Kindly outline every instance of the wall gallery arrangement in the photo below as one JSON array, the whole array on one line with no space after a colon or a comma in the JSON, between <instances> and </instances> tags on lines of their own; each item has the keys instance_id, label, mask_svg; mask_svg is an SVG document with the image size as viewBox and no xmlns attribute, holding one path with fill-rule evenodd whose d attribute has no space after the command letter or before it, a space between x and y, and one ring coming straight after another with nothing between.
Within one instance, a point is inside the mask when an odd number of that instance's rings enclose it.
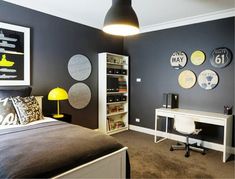
<instances>
[{"instance_id":1,"label":"wall gallery arrangement","mask_svg":"<svg viewBox=\"0 0 235 179\"><path fill-rule=\"evenodd\" d=\"M210 56L210 64L215 68L223 68L229 65L232 60L233 56L231 51L227 48L223 47L219 48L217 48L213 50ZM218 75L215 71L208 69L206 69L201 72L198 77L198 83L200 87L206 90L210 90L214 88L218 85L219 80L219 76ZM185 89L189 89L193 87L195 84L197 80L196 76L194 72L190 70L184 70L179 74L178 78L178 82L181 87ZM185 67L188 61L186 53L182 51L178 51L173 53L170 59L170 63L173 68L176 69L181 69ZM205 62L206 58L206 56L204 52L200 50L195 50L191 55L191 63L196 66L200 66L201 65Z\"/></svg>"},{"instance_id":2,"label":"wall gallery arrangement","mask_svg":"<svg viewBox=\"0 0 235 179\"><path fill-rule=\"evenodd\" d=\"M78 54L71 57L68 63L68 71L71 77L74 79L78 81L83 81L87 79L90 75L92 70L92 68L91 64L89 60L86 56L79 54ZM90 102L91 98L91 91L89 87L84 83L78 82L80 83L75 83L69 90L68 92L69 100L70 105L74 108L78 109L82 109L86 107Z\"/></svg>"},{"instance_id":3,"label":"wall gallery arrangement","mask_svg":"<svg viewBox=\"0 0 235 179\"><path fill-rule=\"evenodd\" d=\"M30 29L25 27L9 24L0 22L0 86L30 85Z\"/></svg>"}]
</instances>

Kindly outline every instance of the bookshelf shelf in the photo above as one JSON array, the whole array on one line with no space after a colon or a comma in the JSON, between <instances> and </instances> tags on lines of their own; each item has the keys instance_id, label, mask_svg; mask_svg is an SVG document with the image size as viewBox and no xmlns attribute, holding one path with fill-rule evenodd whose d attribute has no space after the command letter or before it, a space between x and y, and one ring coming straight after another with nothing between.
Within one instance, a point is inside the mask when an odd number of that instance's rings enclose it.
<instances>
[{"instance_id":1,"label":"bookshelf shelf","mask_svg":"<svg viewBox=\"0 0 235 179\"><path fill-rule=\"evenodd\" d=\"M129 76L128 72L129 72L128 68L129 58L128 56L119 55L110 53L99 53L99 65L98 69L99 79L99 108L99 131L100 131L108 135L124 131L124 130L128 130L128 110L129 112L128 105L128 88ZM114 74L106 73L111 70L121 71L119 73L125 72L126 75L120 74ZM109 91L118 91L116 92L106 92ZM116 102L110 102L112 101L118 101ZM117 112L121 110L123 112Z\"/></svg>"},{"instance_id":2,"label":"bookshelf shelf","mask_svg":"<svg viewBox=\"0 0 235 179\"><path fill-rule=\"evenodd\" d=\"M116 74L107 74L107 76L122 77L124 77L128 75Z\"/></svg>"},{"instance_id":3,"label":"bookshelf shelf","mask_svg":"<svg viewBox=\"0 0 235 179\"><path fill-rule=\"evenodd\" d=\"M128 130L128 127L124 126L126 127L122 127L108 131L107 130L107 134L111 135L117 133L122 132Z\"/></svg>"},{"instance_id":4,"label":"bookshelf shelf","mask_svg":"<svg viewBox=\"0 0 235 179\"><path fill-rule=\"evenodd\" d=\"M107 114L107 117L112 116L124 114L129 113L126 111L122 112L118 112Z\"/></svg>"},{"instance_id":5,"label":"bookshelf shelf","mask_svg":"<svg viewBox=\"0 0 235 179\"><path fill-rule=\"evenodd\" d=\"M127 101L123 101L119 102L115 102L107 103L107 105L111 105L120 104L127 103Z\"/></svg>"},{"instance_id":6,"label":"bookshelf shelf","mask_svg":"<svg viewBox=\"0 0 235 179\"><path fill-rule=\"evenodd\" d=\"M125 92L107 92L107 94L122 94L129 93L127 91Z\"/></svg>"}]
</instances>

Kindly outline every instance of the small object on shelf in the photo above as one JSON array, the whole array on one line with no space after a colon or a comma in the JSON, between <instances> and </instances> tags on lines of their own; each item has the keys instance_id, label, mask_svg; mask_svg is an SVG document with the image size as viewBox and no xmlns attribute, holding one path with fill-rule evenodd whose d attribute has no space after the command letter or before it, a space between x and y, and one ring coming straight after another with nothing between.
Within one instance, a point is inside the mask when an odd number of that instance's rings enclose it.
<instances>
[{"instance_id":1,"label":"small object on shelf","mask_svg":"<svg viewBox=\"0 0 235 179\"><path fill-rule=\"evenodd\" d=\"M121 69L113 69L114 74L121 74Z\"/></svg>"},{"instance_id":2,"label":"small object on shelf","mask_svg":"<svg viewBox=\"0 0 235 179\"><path fill-rule=\"evenodd\" d=\"M112 68L107 68L107 74L114 74L114 69Z\"/></svg>"},{"instance_id":3,"label":"small object on shelf","mask_svg":"<svg viewBox=\"0 0 235 179\"><path fill-rule=\"evenodd\" d=\"M72 121L72 115L63 113L63 117L59 118L55 118L53 115L49 115L49 117L51 117L57 119L57 120L69 123L73 122Z\"/></svg>"},{"instance_id":4,"label":"small object on shelf","mask_svg":"<svg viewBox=\"0 0 235 179\"><path fill-rule=\"evenodd\" d=\"M107 95L107 102L109 103L114 102L115 99L113 95L109 95L108 97Z\"/></svg>"},{"instance_id":5,"label":"small object on shelf","mask_svg":"<svg viewBox=\"0 0 235 179\"><path fill-rule=\"evenodd\" d=\"M224 106L224 114L227 115L232 115L232 108L234 107L230 106Z\"/></svg>"},{"instance_id":6,"label":"small object on shelf","mask_svg":"<svg viewBox=\"0 0 235 179\"><path fill-rule=\"evenodd\" d=\"M121 74L123 75L127 75L127 70L123 69L121 69Z\"/></svg>"},{"instance_id":7,"label":"small object on shelf","mask_svg":"<svg viewBox=\"0 0 235 179\"><path fill-rule=\"evenodd\" d=\"M127 101L127 96L122 95L120 101Z\"/></svg>"},{"instance_id":8,"label":"small object on shelf","mask_svg":"<svg viewBox=\"0 0 235 179\"><path fill-rule=\"evenodd\" d=\"M115 100L113 101L119 102L121 100L121 96L119 95L115 95Z\"/></svg>"}]
</instances>

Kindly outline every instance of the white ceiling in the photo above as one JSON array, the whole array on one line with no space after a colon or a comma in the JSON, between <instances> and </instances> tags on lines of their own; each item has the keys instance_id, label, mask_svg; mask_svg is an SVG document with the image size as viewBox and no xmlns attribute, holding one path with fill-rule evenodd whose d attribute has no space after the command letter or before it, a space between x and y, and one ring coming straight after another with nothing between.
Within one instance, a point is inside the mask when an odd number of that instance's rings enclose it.
<instances>
[{"instance_id":1,"label":"white ceiling","mask_svg":"<svg viewBox=\"0 0 235 179\"><path fill-rule=\"evenodd\" d=\"M165 24L171 22L177 22L180 20L186 20L192 18L201 18L207 16L213 16L213 19L223 17L217 14L224 14L224 16L235 16L235 0L132 0L133 7L136 12L139 19L140 25L142 31L147 31L143 29L145 29L153 27L161 24ZM5 0L5 1L29 8L66 19L86 25L90 26L95 28L102 29L103 21L106 13L110 7L112 0Z\"/></svg>"}]
</instances>

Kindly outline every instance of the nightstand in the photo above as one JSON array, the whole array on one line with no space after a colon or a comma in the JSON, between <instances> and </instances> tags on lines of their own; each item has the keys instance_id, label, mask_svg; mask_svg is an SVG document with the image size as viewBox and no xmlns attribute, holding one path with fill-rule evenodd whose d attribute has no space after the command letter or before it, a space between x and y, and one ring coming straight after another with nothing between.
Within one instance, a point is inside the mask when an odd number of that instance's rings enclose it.
<instances>
[{"instance_id":1,"label":"nightstand","mask_svg":"<svg viewBox=\"0 0 235 179\"><path fill-rule=\"evenodd\" d=\"M68 114L64 114L63 112L64 117L60 118L54 118L54 119L65 122L70 123L72 122L72 115ZM49 117L53 118L53 115L49 115Z\"/></svg>"}]
</instances>

